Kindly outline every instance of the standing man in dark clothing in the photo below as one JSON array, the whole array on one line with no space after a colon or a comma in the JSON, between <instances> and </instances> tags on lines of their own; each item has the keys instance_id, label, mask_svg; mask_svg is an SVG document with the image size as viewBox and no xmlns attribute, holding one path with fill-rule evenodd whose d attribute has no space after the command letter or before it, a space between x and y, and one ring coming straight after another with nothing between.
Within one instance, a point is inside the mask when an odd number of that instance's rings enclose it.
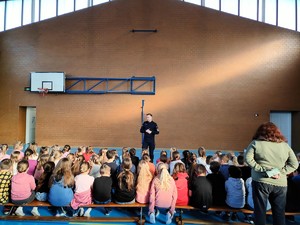
<instances>
[{"instance_id":1,"label":"standing man in dark clothing","mask_svg":"<svg viewBox=\"0 0 300 225\"><path fill-rule=\"evenodd\" d=\"M144 134L143 136L142 149L144 150L149 148L150 157L153 163L154 158L155 140L155 138L154 138L156 134L159 134L159 130L157 125L152 119L152 115L151 113L147 113L146 116L147 121L145 121L140 129L140 132Z\"/></svg>"}]
</instances>

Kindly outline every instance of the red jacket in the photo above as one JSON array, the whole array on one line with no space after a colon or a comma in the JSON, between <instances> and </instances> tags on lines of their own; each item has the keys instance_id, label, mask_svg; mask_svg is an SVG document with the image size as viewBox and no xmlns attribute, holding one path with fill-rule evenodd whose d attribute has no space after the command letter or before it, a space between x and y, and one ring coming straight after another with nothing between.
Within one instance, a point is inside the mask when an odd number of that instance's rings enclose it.
<instances>
[{"instance_id":1,"label":"red jacket","mask_svg":"<svg viewBox=\"0 0 300 225\"><path fill-rule=\"evenodd\" d=\"M188 205L189 200L188 191L189 193L188 186L188 177L189 177L187 173L177 173L179 174L174 175L176 174L173 175L177 189L178 196L177 198L176 205Z\"/></svg>"}]
</instances>

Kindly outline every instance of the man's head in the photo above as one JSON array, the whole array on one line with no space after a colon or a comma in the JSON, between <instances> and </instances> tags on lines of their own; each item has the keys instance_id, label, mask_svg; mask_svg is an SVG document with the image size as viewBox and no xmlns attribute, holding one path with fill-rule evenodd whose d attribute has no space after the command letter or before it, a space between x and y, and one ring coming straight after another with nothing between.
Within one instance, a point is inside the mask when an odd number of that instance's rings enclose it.
<instances>
[{"instance_id":1,"label":"man's head","mask_svg":"<svg viewBox=\"0 0 300 225\"><path fill-rule=\"evenodd\" d=\"M146 116L146 118L148 122L152 122L153 118L152 120L152 114L151 113L147 113Z\"/></svg>"}]
</instances>

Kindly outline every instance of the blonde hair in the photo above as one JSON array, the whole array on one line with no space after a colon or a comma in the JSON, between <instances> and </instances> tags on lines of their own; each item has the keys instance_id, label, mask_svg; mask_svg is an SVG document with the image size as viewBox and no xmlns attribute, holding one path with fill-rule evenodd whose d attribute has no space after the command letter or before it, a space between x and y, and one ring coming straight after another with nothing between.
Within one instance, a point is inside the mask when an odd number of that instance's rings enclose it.
<instances>
[{"instance_id":1,"label":"blonde hair","mask_svg":"<svg viewBox=\"0 0 300 225\"><path fill-rule=\"evenodd\" d=\"M11 159L13 163L17 163L19 161L20 153L19 151L13 151L10 156L10 160Z\"/></svg>"},{"instance_id":2,"label":"blonde hair","mask_svg":"<svg viewBox=\"0 0 300 225\"><path fill-rule=\"evenodd\" d=\"M37 143L33 142L34 143L30 143L29 150L30 148L33 152L33 155L36 156L38 156L37 150L38 148Z\"/></svg>"},{"instance_id":3,"label":"blonde hair","mask_svg":"<svg viewBox=\"0 0 300 225\"><path fill-rule=\"evenodd\" d=\"M15 151L16 150L20 150L21 149L22 150L24 145L23 142L19 141L17 141L14 146Z\"/></svg>"},{"instance_id":4,"label":"blonde hair","mask_svg":"<svg viewBox=\"0 0 300 225\"><path fill-rule=\"evenodd\" d=\"M22 161L18 162L17 167L17 171L20 173L26 172L29 166L29 164L27 160L20 160Z\"/></svg>"},{"instance_id":5,"label":"blonde hair","mask_svg":"<svg viewBox=\"0 0 300 225\"><path fill-rule=\"evenodd\" d=\"M49 186L51 186L54 180L57 181L64 179L63 182L64 186L71 187L75 186L74 185L74 175L72 174L71 167L71 163L68 158L61 158L54 170L49 183Z\"/></svg>"},{"instance_id":6,"label":"blonde hair","mask_svg":"<svg viewBox=\"0 0 300 225\"><path fill-rule=\"evenodd\" d=\"M61 150L54 149L52 152L51 156L50 157L49 161L53 161L54 162L62 157L63 153L62 154Z\"/></svg>"},{"instance_id":7,"label":"blonde hair","mask_svg":"<svg viewBox=\"0 0 300 225\"><path fill-rule=\"evenodd\" d=\"M49 161L50 155L48 154L41 154L43 155L39 155L41 156L39 157L36 169L41 170L41 169L45 163Z\"/></svg>"},{"instance_id":8,"label":"blonde hair","mask_svg":"<svg viewBox=\"0 0 300 225\"><path fill-rule=\"evenodd\" d=\"M151 182L153 179L153 175L150 170L148 163L144 160L141 160L138 165L137 172L138 176L137 177L137 191L148 191L150 188Z\"/></svg>"},{"instance_id":9,"label":"blonde hair","mask_svg":"<svg viewBox=\"0 0 300 225\"><path fill-rule=\"evenodd\" d=\"M173 171L173 175L176 174L181 173L185 173L186 171L185 165L183 163L179 162L175 164Z\"/></svg>"},{"instance_id":10,"label":"blonde hair","mask_svg":"<svg viewBox=\"0 0 300 225\"><path fill-rule=\"evenodd\" d=\"M157 178L158 182L156 182L156 188L159 188L165 191L168 191L170 188L170 182L173 178L169 174L167 166L163 163L160 163L158 167L158 171L159 173L156 178Z\"/></svg>"}]
</instances>

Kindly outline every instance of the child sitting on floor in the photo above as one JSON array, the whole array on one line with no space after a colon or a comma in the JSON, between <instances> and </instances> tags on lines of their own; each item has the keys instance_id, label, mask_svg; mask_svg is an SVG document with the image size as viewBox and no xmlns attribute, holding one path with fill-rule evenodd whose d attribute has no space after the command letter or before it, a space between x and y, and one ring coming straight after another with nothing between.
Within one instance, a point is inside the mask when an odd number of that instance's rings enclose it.
<instances>
[{"instance_id":1,"label":"child sitting on floor","mask_svg":"<svg viewBox=\"0 0 300 225\"><path fill-rule=\"evenodd\" d=\"M18 162L17 167L18 173L12 177L11 184L11 197L12 203L17 205L21 205L32 202L34 200L35 196L35 191L34 191L36 187L35 181L33 176L28 174L27 173L29 166L29 164L27 160L20 160L22 161ZM20 216L24 216L23 207L19 206L15 212L16 215Z\"/></svg>"}]
</instances>

